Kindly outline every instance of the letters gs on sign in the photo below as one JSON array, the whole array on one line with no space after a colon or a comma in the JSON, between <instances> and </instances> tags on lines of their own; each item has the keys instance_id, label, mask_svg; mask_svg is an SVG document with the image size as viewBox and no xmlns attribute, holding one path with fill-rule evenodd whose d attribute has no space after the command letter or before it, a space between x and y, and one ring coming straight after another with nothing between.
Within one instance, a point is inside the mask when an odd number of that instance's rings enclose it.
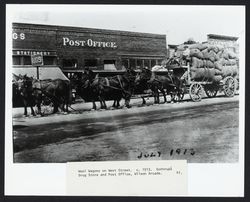
<instances>
[{"instance_id":1,"label":"letters gs on sign","mask_svg":"<svg viewBox=\"0 0 250 202\"><path fill-rule=\"evenodd\" d=\"M14 40L19 39L24 40L25 38L25 34L23 33L14 33L13 32L12 37Z\"/></svg>"},{"instance_id":2,"label":"letters gs on sign","mask_svg":"<svg viewBox=\"0 0 250 202\"><path fill-rule=\"evenodd\" d=\"M41 55L31 55L31 62L33 66L42 66L43 64L43 56Z\"/></svg>"},{"instance_id":3,"label":"letters gs on sign","mask_svg":"<svg viewBox=\"0 0 250 202\"><path fill-rule=\"evenodd\" d=\"M113 49L117 48L117 46L116 42L107 42L99 41L95 41L91 39L83 40L73 40L67 37L63 37L63 46L68 46L83 47L88 46L86 47L109 48L113 48Z\"/></svg>"}]
</instances>

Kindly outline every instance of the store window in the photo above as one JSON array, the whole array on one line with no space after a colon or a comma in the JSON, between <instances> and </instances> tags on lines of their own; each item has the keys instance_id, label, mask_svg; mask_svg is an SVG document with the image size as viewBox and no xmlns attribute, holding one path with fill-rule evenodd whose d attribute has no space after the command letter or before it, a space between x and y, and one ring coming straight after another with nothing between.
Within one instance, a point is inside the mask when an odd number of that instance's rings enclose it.
<instances>
[{"instance_id":1,"label":"store window","mask_svg":"<svg viewBox=\"0 0 250 202\"><path fill-rule=\"evenodd\" d=\"M144 65L145 69L146 67L151 68L150 64L150 60L146 59L144 61Z\"/></svg>"},{"instance_id":2,"label":"store window","mask_svg":"<svg viewBox=\"0 0 250 202\"><path fill-rule=\"evenodd\" d=\"M151 67L154 67L156 64L156 60L153 60L152 58L151 63Z\"/></svg>"},{"instance_id":3,"label":"store window","mask_svg":"<svg viewBox=\"0 0 250 202\"><path fill-rule=\"evenodd\" d=\"M44 65L56 65L56 57L49 56L45 56L43 57L44 63Z\"/></svg>"},{"instance_id":4,"label":"store window","mask_svg":"<svg viewBox=\"0 0 250 202\"><path fill-rule=\"evenodd\" d=\"M21 57L19 56L14 56L12 57L13 61L13 65L21 65Z\"/></svg>"},{"instance_id":5,"label":"store window","mask_svg":"<svg viewBox=\"0 0 250 202\"><path fill-rule=\"evenodd\" d=\"M143 60L141 59L137 59L136 62L136 69L139 69L143 67Z\"/></svg>"},{"instance_id":6,"label":"store window","mask_svg":"<svg viewBox=\"0 0 250 202\"><path fill-rule=\"evenodd\" d=\"M158 61L157 59L157 64L160 65L161 65L163 60L159 59Z\"/></svg>"},{"instance_id":7,"label":"store window","mask_svg":"<svg viewBox=\"0 0 250 202\"><path fill-rule=\"evenodd\" d=\"M131 69L135 69L136 67L136 60L134 59L130 59L129 62L130 63L130 67Z\"/></svg>"},{"instance_id":8,"label":"store window","mask_svg":"<svg viewBox=\"0 0 250 202\"><path fill-rule=\"evenodd\" d=\"M63 59L63 67L67 67L70 68L68 67L72 68L76 68L78 65L77 66L78 63L76 59Z\"/></svg>"},{"instance_id":9,"label":"store window","mask_svg":"<svg viewBox=\"0 0 250 202\"><path fill-rule=\"evenodd\" d=\"M85 67L96 67L97 65L97 59L85 59L84 61Z\"/></svg>"},{"instance_id":10,"label":"store window","mask_svg":"<svg viewBox=\"0 0 250 202\"><path fill-rule=\"evenodd\" d=\"M23 56L23 65L31 65L31 56Z\"/></svg>"},{"instance_id":11,"label":"store window","mask_svg":"<svg viewBox=\"0 0 250 202\"><path fill-rule=\"evenodd\" d=\"M115 70L113 71L117 70L115 64L116 61L114 60L105 60L103 61L104 63L104 70Z\"/></svg>"},{"instance_id":12,"label":"store window","mask_svg":"<svg viewBox=\"0 0 250 202\"><path fill-rule=\"evenodd\" d=\"M114 60L104 60L104 64L115 64L116 61Z\"/></svg>"},{"instance_id":13,"label":"store window","mask_svg":"<svg viewBox=\"0 0 250 202\"><path fill-rule=\"evenodd\" d=\"M12 57L13 61L13 65L31 65L31 56L14 56Z\"/></svg>"},{"instance_id":14,"label":"store window","mask_svg":"<svg viewBox=\"0 0 250 202\"><path fill-rule=\"evenodd\" d=\"M127 59L122 59L122 70L127 69L129 66L129 60Z\"/></svg>"}]
</instances>

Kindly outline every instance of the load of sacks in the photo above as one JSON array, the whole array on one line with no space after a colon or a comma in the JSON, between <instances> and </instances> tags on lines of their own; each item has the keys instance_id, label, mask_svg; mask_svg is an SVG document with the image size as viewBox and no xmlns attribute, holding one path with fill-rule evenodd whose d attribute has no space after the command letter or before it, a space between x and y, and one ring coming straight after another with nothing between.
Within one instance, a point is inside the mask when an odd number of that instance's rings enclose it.
<instances>
[{"instance_id":1,"label":"load of sacks","mask_svg":"<svg viewBox=\"0 0 250 202\"><path fill-rule=\"evenodd\" d=\"M223 46L197 43L197 44L188 45L180 45L177 49L177 56L179 55L180 57L184 55L186 56L188 55L191 60L191 69L190 67L191 75L191 79L197 81L213 81L218 82L227 76L231 76L235 77L239 74L238 63L238 56L233 52L226 50ZM186 46L189 48L184 47Z\"/></svg>"}]
</instances>

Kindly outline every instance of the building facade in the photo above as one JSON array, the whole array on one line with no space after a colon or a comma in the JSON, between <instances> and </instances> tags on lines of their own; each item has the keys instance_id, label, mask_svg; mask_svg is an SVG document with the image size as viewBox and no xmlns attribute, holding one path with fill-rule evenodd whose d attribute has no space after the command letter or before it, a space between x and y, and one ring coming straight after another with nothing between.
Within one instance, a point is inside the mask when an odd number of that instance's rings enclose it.
<instances>
[{"instance_id":1,"label":"building facade","mask_svg":"<svg viewBox=\"0 0 250 202\"><path fill-rule=\"evenodd\" d=\"M224 48L229 50L233 52L238 54L239 52L239 44L237 43L238 37L229 36L213 34L208 34L207 37L207 42L210 44L216 45L220 45L224 47Z\"/></svg>"},{"instance_id":2,"label":"building facade","mask_svg":"<svg viewBox=\"0 0 250 202\"><path fill-rule=\"evenodd\" d=\"M162 60L167 57L166 40L166 35L131 32L110 30L62 26L42 25L33 24L13 23L12 29L13 47L12 51L13 67L31 67L31 55L40 54L43 56L44 66L59 66L63 71L70 70L80 70L88 67L94 70L122 70L129 67L135 69L141 67L147 67L151 68L155 65L160 64Z\"/></svg>"}]
</instances>

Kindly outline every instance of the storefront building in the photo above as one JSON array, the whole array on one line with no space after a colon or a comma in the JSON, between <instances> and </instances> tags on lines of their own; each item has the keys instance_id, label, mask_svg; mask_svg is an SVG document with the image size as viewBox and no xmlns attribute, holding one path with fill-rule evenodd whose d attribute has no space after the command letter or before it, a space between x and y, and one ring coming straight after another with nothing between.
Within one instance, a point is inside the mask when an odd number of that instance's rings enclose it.
<instances>
[{"instance_id":1,"label":"storefront building","mask_svg":"<svg viewBox=\"0 0 250 202\"><path fill-rule=\"evenodd\" d=\"M142 33L110 30L62 26L42 25L33 24L13 23L13 31L12 35L13 41L13 67L31 67L31 55L36 54L43 54L44 67L59 66L63 71L72 70L81 70L88 67L94 70L112 70L110 71L122 70L129 67L135 69L141 67L147 67L151 68L155 65L160 64L162 60L167 57L166 40L166 35Z\"/></svg>"},{"instance_id":2,"label":"storefront building","mask_svg":"<svg viewBox=\"0 0 250 202\"><path fill-rule=\"evenodd\" d=\"M226 49L238 54L239 52L239 45L237 41L238 39L238 37L229 36L213 34L208 34L207 37L207 42L210 44L216 45L220 45L224 47Z\"/></svg>"}]
</instances>

